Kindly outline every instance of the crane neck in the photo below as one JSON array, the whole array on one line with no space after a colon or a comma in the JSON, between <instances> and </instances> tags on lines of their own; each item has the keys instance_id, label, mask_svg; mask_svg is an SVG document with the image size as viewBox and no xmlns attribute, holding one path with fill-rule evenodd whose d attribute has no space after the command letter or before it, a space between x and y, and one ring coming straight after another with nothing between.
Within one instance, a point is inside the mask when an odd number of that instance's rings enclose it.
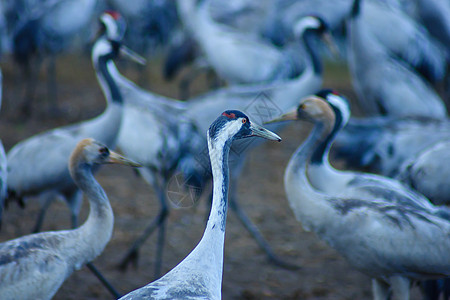
<instances>
[{"instance_id":1,"label":"crane neck","mask_svg":"<svg viewBox=\"0 0 450 300\"><path fill-rule=\"evenodd\" d=\"M89 201L90 209L89 216L83 225L73 231L76 235L74 239L78 251L74 251L73 255L78 264L83 264L92 260L102 252L112 236L114 217L113 212L106 194L101 186L95 179L92 172L92 166L82 162L76 162L70 168L72 177L79 188L84 194Z\"/></svg>"},{"instance_id":2,"label":"crane neck","mask_svg":"<svg viewBox=\"0 0 450 300\"><path fill-rule=\"evenodd\" d=\"M305 172L307 166L310 162L312 157L315 153L317 148L321 146L330 134L330 127L325 124L321 122L316 122L314 126L308 137L298 148L293 155L291 159L291 168L295 173L300 172Z\"/></svg>"},{"instance_id":3,"label":"crane neck","mask_svg":"<svg viewBox=\"0 0 450 300\"><path fill-rule=\"evenodd\" d=\"M309 57L309 59L306 59L306 63L310 65L312 67L313 71L316 75L321 75L323 71L323 67L319 56L316 50L316 46L314 45L315 41L314 42L315 36L318 34L314 33L311 29L307 29L303 32L302 37L302 39L305 50Z\"/></svg>"},{"instance_id":4,"label":"crane neck","mask_svg":"<svg viewBox=\"0 0 450 300\"><path fill-rule=\"evenodd\" d=\"M97 78L108 103L112 103L123 104L123 98L119 88L113 77L111 75L115 66L114 62L111 60L115 57L113 53L103 54L97 54L94 50L92 59L96 72Z\"/></svg>"},{"instance_id":5,"label":"crane neck","mask_svg":"<svg viewBox=\"0 0 450 300\"><path fill-rule=\"evenodd\" d=\"M316 148L329 133L329 132L324 124L317 123L308 137L296 151L291 158L285 172L284 179L284 183L287 196L290 205L297 219L301 222L303 227L307 230L321 230L323 223L327 219L329 211L325 200L325 195L317 190L311 183L307 175L307 169L310 158Z\"/></svg>"},{"instance_id":6,"label":"crane neck","mask_svg":"<svg viewBox=\"0 0 450 300\"><path fill-rule=\"evenodd\" d=\"M338 132L342 129L345 124L341 114L339 113L335 113L335 118L334 127L331 123L326 125L327 127L332 128L328 135L325 136L317 145L311 156L310 164L314 164L319 165L323 164L324 165L328 165L329 163L328 157L331 146L335 139Z\"/></svg>"},{"instance_id":7,"label":"crane neck","mask_svg":"<svg viewBox=\"0 0 450 300\"><path fill-rule=\"evenodd\" d=\"M228 198L229 175L228 158L231 145L231 141L212 141L208 134L208 146L213 178L213 193L212 206L205 233L212 231L219 231L223 233L225 232Z\"/></svg>"},{"instance_id":8,"label":"crane neck","mask_svg":"<svg viewBox=\"0 0 450 300\"><path fill-rule=\"evenodd\" d=\"M211 281L213 291L219 295L221 288L223 264L223 257L228 198L229 174L228 159L231 143L231 141L211 141L208 133L208 145L213 177L213 196L211 210L204 234L196 247L191 253L180 265L194 261L197 268L201 268L202 276L207 276Z\"/></svg>"}]
</instances>

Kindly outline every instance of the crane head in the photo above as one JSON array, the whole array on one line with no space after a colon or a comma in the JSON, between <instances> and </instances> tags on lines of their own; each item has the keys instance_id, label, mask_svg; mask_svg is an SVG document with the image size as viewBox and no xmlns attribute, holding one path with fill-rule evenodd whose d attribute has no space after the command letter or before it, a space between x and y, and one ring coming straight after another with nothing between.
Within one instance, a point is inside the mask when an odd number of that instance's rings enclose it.
<instances>
[{"instance_id":1,"label":"crane head","mask_svg":"<svg viewBox=\"0 0 450 300\"><path fill-rule=\"evenodd\" d=\"M208 131L208 136L211 141L220 141L224 142L256 136L271 140L281 141L280 137L274 133L254 123L252 123L246 115L240 111L234 110L227 110L220 115L211 125Z\"/></svg>"}]
</instances>

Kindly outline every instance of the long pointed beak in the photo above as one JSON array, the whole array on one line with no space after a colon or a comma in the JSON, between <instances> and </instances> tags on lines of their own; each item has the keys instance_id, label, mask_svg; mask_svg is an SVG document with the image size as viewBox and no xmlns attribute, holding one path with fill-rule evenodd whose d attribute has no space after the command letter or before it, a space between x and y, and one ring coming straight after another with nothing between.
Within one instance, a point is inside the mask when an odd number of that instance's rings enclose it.
<instances>
[{"instance_id":1,"label":"long pointed beak","mask_svg":"<svg viewBox=\"0 0 450 300\"><path fill-rule=\"evenodd\" d=\"M129 48L123 45L121 45L120 50L120 54L129 59L139 64L144 65L146 64L146 59L141 56Z\"/></svg>"},{"instance_id":2,"label":"long pointed beak","mask_svg":"<svg viewBox=\"0 0 450 300\"><path fill-rule=\"evenodd\" d=\"M282 140L279 136L271 131L268 130L263 127L253 123L251 123L250 128L251 132L252 130L252 135L250 136L256 136L264 138L270 140L275 140L279 142Z\"/></svg>"},{"instance_id":3,"label":"long pointed beak","mask_svg":"<svg viewBox=\"0 0 450 300\"><path fill-rule=\"evenodd\" d=\"M134 167L142 167L142 165L124 157L115 152L111 151L110 150L109 160L106 162L114 164L120 164L129 166Z\"/></svg>"},{"instance_id":4,"label":"long pointed beak","mask_svg":"<svg viewBox=\"0 0 450 300\"><path fill-rule=\"evenodd\" d=\"M322 34L322 38L328 48L333 56L336 58L338 58L340 57L340 53L334 40L331 34L327 32L326 32Z\"/></svg>"},{"instance_id":5,"label":"long pointed beak","mask_svg":"<svg viewBox=\"0 0 450 300\"><path fill-rule=\"evenodd\" d=\"M266 122L263 123L266 124L275 123L277 122L286 121L297 120L298 115L297 110L297 108L295 108L290 111L278 117Z\"/></svg>"}]
</instances>

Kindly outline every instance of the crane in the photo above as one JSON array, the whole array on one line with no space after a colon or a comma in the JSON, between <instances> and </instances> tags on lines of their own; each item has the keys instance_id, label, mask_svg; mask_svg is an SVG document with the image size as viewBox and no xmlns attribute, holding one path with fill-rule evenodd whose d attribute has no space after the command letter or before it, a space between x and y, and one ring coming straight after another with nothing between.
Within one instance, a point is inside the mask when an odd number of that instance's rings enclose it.
<instances>
[{"instance_id":1,"label":"crane","mask_svg":"<svg viewBox=\"0 0 450 300\"><path fill-rule=\"evenodd\" d=\"M71 155L68 163L71 176L77 185L87 197L90 204L90 213L84 224L77 229L37 233L0 243L0 293L4 299L51 299L65 280L76 270L95 259L102 252L112 235L114 219L113 212L106 194L93 175L93 171L99 164L115 163L137 167L139 165L111 151L104 145L92 139L83 139L76 146Z\"/></svg>"},{"instance_id":2,"label":"crane","mask_svg":"<svg viewBox=\"0 0 450 300\"><path fill-rule=\"evenodd\" d=\"M322 19L312 16L308 16L299 20L296 25L296 31L305 48L305 71L294 78L270 84L264 84L248 86L237 86L219 89L197 97L185 103L157 95L148 91L142 90L119 74L115 74L114 78L128 101L151 111L160 106L164 113L174 111L178 118L182 115L193 122L200 132L205 132L218 114L230 107L239 109L253 115L261 121L278 111L284 112L296 104L298 98L314 92L321 88L322 80L322 65L318 55L312 46L313 40L318 37L322 37L329 42L327 25ZM237 214L242 223L255 239L260 247L265 251L270 261L281 266L292 268L292 264L284 262L276 256L259 231L239 206L235 193L238 180L245 158L245 152L259 144L256 140L247 147L241 148L237 145L233 146L232 157L234 162L231 166L231 185L230 206ZM130 261L136 257L138 250L152 232L153 222L136 241L129 250L122 261L121 266L125 267ZM200 173L204 175L203 183L210 177L208 158L202 154L208 142L202 141L195 157L201 168ZM203 118L197 118L200 114Z\"/></svg>"},{"instance_id":3,"label":"crane","mask_svg":"<svg viewBox=\"0 0 450 300\"><path fill-rule=\"evenodd\" d=\"M317 150L323 153L322 149L332 135L336 122L339 118L325 100L316 96L305 98L295 111L284 115L279 120L299 118L314 121L314 127L308 138L293 154L286 169L284 179L287 198L297 218L305 229L314 231L318 236L341 254L353 267L371 277L373 287L374 299L387 299L391 292L395 299L409 299L410 281L448 277L450 273L450 243L447 238L450 232L450 215L448 210L411 198L392 201L391 195L395 194L388 190L383 193L364 193L362 188L359 193L353 193L351 189L345 188L340 192L336 190L342 182L346 182L348 174L336 175L326 188L324 183L319 187L313 184L314 177L308 174L309 166L315 162ZM358 181L365 181L364 177L353 176L352 182L347 183L358 185Z\"/></svg>"},{"instance_id":4,"label":"crane","mask_svg":"<svg viewBox=\"0 0 450 300\"><path fill-rule=\"evenodd\" d=\"M92 52L92 60L100 84L107 100L107 107L103 113L95 118L38 134L18 143L7 154L8 166L8 192L11 198L20 198L50 192L62 195L66 200L71 211L73 227L77 227L77 220L82 198L79 192L70 176L66 163L72 149L80 138L92 137L111 147L115 146L116 140L120 127L123 105L122 97L116 85L111 79L110 70L113 64L111 60L115 58L123 47L120 43L123 29L119 27L112 14L106 12L100 19L105 26L105 30L94 45ZM47 197L48 200L41 212L35 227L33 231L38 232L43 220L46 207L50 204L52 197Z\"/></svg>"},{"instance_id":5,"label":"crane","mask_svg":"<svg viewBox=\"0 0 450 300\"><path fill-rule=\"evenodd\" d=\"M100 17L100 21L103 27L99 37L92 50L92 60L97 73L97 77L107 100L107 107L102 114L93 119L44 132L36 135L17 144L7 153L8 173L8 199L15 198L21 199L29 196L40 195L46 198L33 231L36 232L40 230L46 210L53 200L54 195L62 196L67 203L70 209L73 229L78 226L78 216L82 202L82 194L71 178L67 164L71 151L78 141L83 138L93 138L100 141L110 147L114 148L122 119L123 99L117 86L111 78L110 72L113 65L112 60L120 53L126 54L140 63L141 60L133 56L132 51L121 45L124 28L117 13L107 12ZM116 297L117 293L91 263L87 265Z\"/></svg>"},{"instance_id":6,"label":"crane","mask_svg":"<svg viewBox=\"0 0 450 300\"><path fill-rule=\"evenodd\" d=\"M352 82L364 111L369 115L408 116L422 116L443 119L448 115L442 100L426 81L409 66L397 57L392 56L385 46L377 39L370 29L369 25L363 18L366 7L359 0L355 0L350 17L347 21L348 64L352 77Z\"/></svg>"},{"instance_id":7,"label":"crane","mask_svg":"<svg viewBox=\"0 0 450 300\"><path fill-rule=\"evenodd\" d=\"M129 293L121 298L122 300L129 299L221 299L224 243L228 202L229 171L228 160L231 144L235 140L257 136L270 140L281 141L280 137L272 132L250 121L244 113L234 110L229 110L222 113L211 125L207 133L209 155L211 162L211 168L213 175L213 201L208 221L203 235L200 241L187 257L160 279Z\"/></svg>"},{"instance_id":8,"label":"crane","mask_svg":"<svg viewBox=\"0 0 450 300\"><path fill-rule=\"evenodd\" d=\"M12 39L12 47L14 60L19 64L23 70L27 84L21 109L24 114L29 115L31 112L31 101L33 100L37 83L37 78L42 60L47 56L49 57L47 73L48 95L51 110L57 110L56 101L56 79L55 58L57 54L62 52L70 43L76 35L89 25L93 18L97 0L49 0L32 3L30 0L25 2L19 1L15 1L15 6L18 16L18 21L15 27Z\"/></svg>"}]
</instances>

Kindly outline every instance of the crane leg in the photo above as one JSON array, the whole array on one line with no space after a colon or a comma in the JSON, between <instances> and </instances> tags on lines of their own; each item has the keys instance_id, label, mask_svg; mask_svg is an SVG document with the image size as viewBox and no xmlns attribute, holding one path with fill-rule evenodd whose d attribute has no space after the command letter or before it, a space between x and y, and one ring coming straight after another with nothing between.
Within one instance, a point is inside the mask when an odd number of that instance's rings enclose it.
<instances>
[{"instance_id":1,"label":"crane leg","mask_svg":"<svg viewBox=\"0 0 450 300\"><path fill-rule=\"evenodd\" d=\"M59 112L59 110L57 102L57 93L56 72L56 64L55 59L56 59L54 55L51 55L49 58L47 73L47 90L49 102L48 104L49 106L48 110L51 116L58 116Z\"/></svg>"},{"instance_id":2,"label":"crane leg","mask_svg":"<svg viewBox=\"0 0 450 300\"><path fill-rule=\"evenodd\" d=\"M302 267L295 264L284 261L284 260L276 255L269 244L264 238L259 230L252 222L234 198L235 197L230 197L229 203L230 207L236 214L238 218L242 224L248 231L262 250L266 253L268 260L272 263L280 267L291 270L296 270Z\"/></svg>"},{"instance_id":3,"label":"crane leg","mask_svg":"<svg viewBox=\"0 0 450 300\"><path fill-rule=\"evenodd\" d=\"M164 189L160 191L159 191L161 202L161 212L162 216L161 221L159 225L159 230L158 237L156 254L155 263L155 271L154 275L155 279L158 279L161 275L163 255L164 246L165 242L165 228L168 215L169 212L167 203Z\"/></svg>"},{"instance_id":4,"label":"crane leg","mask_svg":"<svg viewBox=\"0 0 450 300\"><path fill-rule=\"evenodd\" d=\"M119 265L119 269L123 271L126 270L129 263L132 262L135 267L137 267L138 254L138 250L157 228L160 230L158 239L155 269L155 275L158 276L161 270L162 256L165 236L165 222L168 216L169 212L167 203L165 197L160 196L165 192L162 188L162 191L158 193L160 197L159 197L161 206L160 211L158 215L147 227L138 239L136 239L121 261Z\"/></svg>"},{"instance_id":5,"label":"crane leg","mask_svg":"<svg viewBox=\"0 0 450 300\"><path fill-rule=\"evenodd\" d=\"M122 296L101 273L93 264L94 263L90 262L85 265L88 267L88 268L100 281L111 294L114 298L115 299L117 299L121 297Z\"/></svg>"},{"instance_id":6,"label":"crane leg","mask_svg":"<svg viewBox=\"0 0 450 300\"><path fill-rule=\"evenodd\" d=\"M389 287L389 284L382 280L374 278L373 280L372 278L372 287L373 299L376 300L389 300L391 295Z\"/></svg>"},{"instance_id":7,"label":"crane leg","mask_svg":"<svg viewBox=\"0 0 450 300\"><path fill-rule=\"evenodd\" d=\"M43 194L44 200L44 202L39 212L39 214L35 224L33 228L32 233L37 233L41 231L46 212L54 200L54 195L45 194L44 196Z\"/></svg>"}]
</instances>

